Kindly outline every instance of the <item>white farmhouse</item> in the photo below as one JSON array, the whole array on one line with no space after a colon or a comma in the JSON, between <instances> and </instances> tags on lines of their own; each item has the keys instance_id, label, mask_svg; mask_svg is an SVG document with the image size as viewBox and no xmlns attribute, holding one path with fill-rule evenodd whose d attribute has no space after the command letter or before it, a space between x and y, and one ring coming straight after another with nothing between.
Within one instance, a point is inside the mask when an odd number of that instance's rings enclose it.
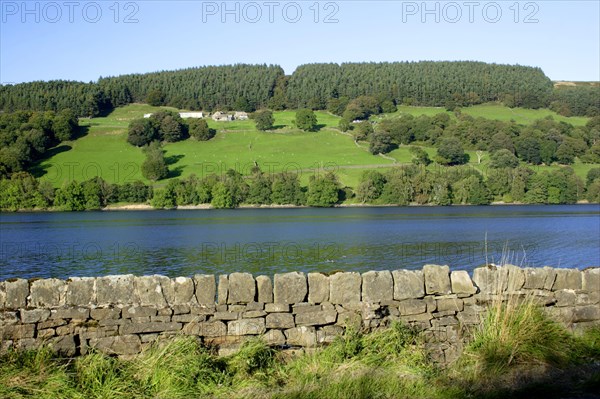
<instances>
[{"instance_id":1,"label":"white farmhouse","mask_svg":"<svg viewBox=\"0 0 600 399\"><path fill-rule=\"evenodd\" d=\"M191 118L204 118L204 115L202 111L198 111L200 112L179 112L179 116L184 119ZM152 115L152 113L151 113L144 114L143 118L150 118Z\"/></svg>"},{"instance_id":2,"label":"white farmhouse","mask_svg":"<svg viewBox=\"0 0 600 399\"><path fill-rule=\"evenodd\" d=\"M181 112L179 113L180 117L184 119L189 118L203 118L204 116L203 112L199 111L200 112Z\"/></svg>"}]
</instances>

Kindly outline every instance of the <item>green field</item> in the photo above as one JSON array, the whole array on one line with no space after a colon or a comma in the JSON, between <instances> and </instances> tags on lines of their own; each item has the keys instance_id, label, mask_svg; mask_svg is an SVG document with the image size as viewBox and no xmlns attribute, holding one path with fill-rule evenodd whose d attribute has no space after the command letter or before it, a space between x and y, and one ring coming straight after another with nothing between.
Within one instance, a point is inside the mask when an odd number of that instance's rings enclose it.
<instances>
[{"instance_id":1,"label":"green field","mask_svg":"<svg viewBox=\"0 0 600 399\"><path fill-rule=\"evenodd\" d=\"M519 124L527 125L536 120L551 116L556 120L572 124L574 126L582 126L586 124L589 118L584 117L565 117L547 109L540 109L510 108L496 104L483 104L465 108L461 108L461 112L476 117L483 117L489 119L494 119L504 121L509 121L513 120ZM415 116L425 115L430 117L440 113L446 113L455 119L454 113L446 110L442 107L426 107L398 106L398 111L392 114L385 115L384 117L393 117L408 114Z\"/></svg>"},{"instance_id":2,"label":"green field","mask_svg":"<svg viewBox=\"0 0 600 399\"><path fill-rule=\"evenodd\" d=\"M231 168L247 175L256 162L264 172L294 171L300 173L302 182L306 184L311 174L332 170L338 173L343 184L353 186L357 184L361 171L365 168L393 165L393 161L369 154L366 149L357 147L351 137L333 129L338 123L339 117L323 112L316 112L320 129L316 132L303 132L293 127L294 111L275 112L275 129L270 132L260 132L255 129L253 121L215 122L208 118L209 126L217 130L217 135L209 142L199 142L192 139L164 145L173 177L184 177L194 174L201 177L211 173L224 173ZM82 119L81 125L88 128L87 134L79 139L62 145L54 156L41 162L34 170L58 187L66 180L73 179L80 181L99 175L109 182L120 183L136 180L147 181L141 176L140 166L144 159L141 149L133 147L126 142L128 124L132 120L164 107L154 107L143 104L133 104L116 110L106 117Z\"/></svg>"},{"instance_id":3,"label":"green field","mask_svg":"<svg viewBox=\"0 0 600 399\"><path fill-rule=\"evenodd\" d=\"M351 136L336 129L340 117L322 111L316 112L320 131L314 132L302 132L293 126L294 111L274 112L275 130L268 132L260 132L255 129L253 121L215 122L208 118L209 126L217 130L216 136L210 141L199 142L192 139L164 145L172 177L184 177L194 174L201 177L213 173L221 174L231 168L247 175L256 162L266 173L288 171L300 173L302 183L306 184L310 175L330 170L335 171L343 185L356 187L363 170L377 168L384 171L396 164L410 163L412 157L407 146L402 146L383 157L370 155L367 143L355 144ZM67 180L83 181L98 175L112 183L121 183L137 180L148 182L141 174L140 167L144 159L143 151L126 143L127 127L131 120L161 109L176 109L167 107L155 107L144 104L133 104L116 109L108 116L89 119L81 119L80 124L88 130L82 137L71 142L66 142L52 150L53 156L41 162L32 169L37 175L59 187ZM475 116L507 120L512 118L521 123L528 123L537 118L552 115L557 119L580 125L586 122L587 118L564 118L548 110L511 109L496 105L482 105L462 110ZM433 107L410 107L400 106L398 112L383 117L392 117L407 113L415 115L434 115L445 110ZM485 153L479 165L475 151L469 151L470 165L484 172L489 161L489 154ZM593 165L576 163L573 168L582 179ZM435 148L426 148L431 157L435 156ZM560 166L541 167L541 169L554 169ZM158 185L165 185L164 179Z\"/></svg>"},{"instance_id":4,"label":"green field","mask_svg":"<svg viewBox=\"0 0 600 399\"><path fill-rule=\"evenodd\" d=\"M467 108L463 108L462 112L470 115L474 117L481 117L506 121L514 120L516 123L526 125L531 123L538 119L544 118L551 115L555 120L572 124L574 126L582 126L586 124L589 118L583 117L565 117L547 109L538 109L510 108L493 104L483 104Z\"/></svg>"}]
</instances>

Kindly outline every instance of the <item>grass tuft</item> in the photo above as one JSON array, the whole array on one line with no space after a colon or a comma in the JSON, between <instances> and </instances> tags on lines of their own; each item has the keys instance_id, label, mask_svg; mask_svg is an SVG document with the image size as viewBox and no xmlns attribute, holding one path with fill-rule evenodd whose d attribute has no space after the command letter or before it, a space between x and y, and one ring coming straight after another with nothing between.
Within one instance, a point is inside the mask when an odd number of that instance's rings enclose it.
<instances>
[{"instance_id":1,"label":"grass tuft","mask_svg":"<svg viewBox=\"0 0 600 399\"><path fill-rule=\"evenodd\" d=\"M478 368L485 374L497 374L506 372L512 365L539 365L560 366L564 365L573 358L575 349L574 340L564 327L547 317L533 301L529 300L519 303L515 300L507 303L497 303L491 307L484 318L481 328L475 333L473 341L467 351L475 357Z\"/></svg>"},{"instance_id":2,"label":"grass tuft","mask_svg":"<svg viewBox=\"0 0 600 399\"><path fill-rule=\"evenodd\" d=\"M140 387L134 380L127 363L119 361L117 358L109 357L97 352L96 352L77 358L74 365L76 387L83 397L88 398L106 399L119 398L136 395L140 392Z\"/></svg>"},{"instance_id":3,"label":"grass tuft","mask_svg":"<svg viewBox=\"0 0 600 399\"><path fill-rule=\"evenodd\" d=\"M213 355L199 343L198 339L194 337L179 337L165 342L156 342L137 359L130 363L136 380L144 387L144 393L146 397L171 399L195 397L201 394L213 392L228 381L224 362Z\"/></svg>"},{"instance_id":4,"label":"grass tuft","mask_svg":"<svg viewBox=\"0 0 600 399\"><path fill-rule=\"evenodd\" d=\"M269 347L261 338L254 338L243 343L238 352L231 356L228 362L228 369L230 373L238 378L247 378L251 376L258 376L262 377L266 376L273 367L275 363L275 357L276 353L274 349Z\"/></svg>"}]
</instances>

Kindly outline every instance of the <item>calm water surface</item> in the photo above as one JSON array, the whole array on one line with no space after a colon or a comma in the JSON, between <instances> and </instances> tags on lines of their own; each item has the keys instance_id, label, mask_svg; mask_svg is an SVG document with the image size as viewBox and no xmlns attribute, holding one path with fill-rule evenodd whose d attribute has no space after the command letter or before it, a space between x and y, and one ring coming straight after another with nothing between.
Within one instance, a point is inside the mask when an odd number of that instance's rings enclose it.
<instances>
[{"instance_id":1,"label":"calm water surface","mask_svg":"<svg viewBox=\"0 0 600 399\"><path fill-rule=\"evenodd\" d=\"M600 265L600 205L570 205L562 206L414 207L380 208L191 210L187 211L144 211L0 214L0 280L11 278L90 276L125 273L188 276L199 273L224 273L236 271L271 274L288 271L376 270L380 269L419 268L425 263L448 264L451 268L470 270L488 261L498 263L503 256L514 264L535 267L549 265L557 267L580 268Z\"/></svg>"}]
</instances>

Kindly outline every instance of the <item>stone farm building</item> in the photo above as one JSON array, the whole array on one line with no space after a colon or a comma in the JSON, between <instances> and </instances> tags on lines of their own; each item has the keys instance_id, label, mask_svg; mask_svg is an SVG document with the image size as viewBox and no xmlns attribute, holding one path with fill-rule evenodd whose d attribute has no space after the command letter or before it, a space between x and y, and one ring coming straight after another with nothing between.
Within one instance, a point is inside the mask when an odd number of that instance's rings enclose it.
<instances>
[{"instance_id":1,"label":"stone farm building","mask_svg":"<svg viewBox=\"0 0 600 399\"><path fill-rule=\"evenodd\" d=\"M213 113L211 117L214 121L229 121L233 120L233 116L229 114L220 111L216 111L218 112Z\"/></svg>"},{"instance_id":2,"label":"stone farm building","mask_svg":"<svg viewBox=\"0 0 600 399\"><path fill-rule=\"evenodd\" d=\"M234 113L234 119L237 120L248 120L249 118L248 114L246 112L238 111Z\"/></svg>"},{"instance_id":3,"label":"stone farm building","mask_svg":"<svg viewBox=\"0 0 600 399\"><path fill-rule=\"evenodd\" d=\"M202 118L205 116L203 112L199 111L200 112L179 112L179 116L184 119L191 118ZM143 115L144 118L150 118L152 114L153 113L148 113Z\"/></svg>"},{"instance_id":4,"label":"stone farm building","mask_svg":"<svg viewBox=\"0 0 600 399\"><path fill-rule=\"evenodd\" d=\"M247 120L250 118L247 112L237 111L233 114L219 111L217 111L210 116L215 121L222 121L243 120ZM193 118L203 118L209 115L201 111L197 112L179 112L179 116L184 119ZM149 118L154 114L150 113L146 113L143 117L145 118Z\"/></svg>"},{"instance_id":5,"label":"stone farm building","mask_svg":"<svg viewBox=\"0 0 600 399\"><path fill-rule=\"evenodd\" d=\"M200 111L201 112L181 112L179 113L180 117L185 119L188 118L202 118L204 117L204 113Z\"/></svg>"}]
</instances>

